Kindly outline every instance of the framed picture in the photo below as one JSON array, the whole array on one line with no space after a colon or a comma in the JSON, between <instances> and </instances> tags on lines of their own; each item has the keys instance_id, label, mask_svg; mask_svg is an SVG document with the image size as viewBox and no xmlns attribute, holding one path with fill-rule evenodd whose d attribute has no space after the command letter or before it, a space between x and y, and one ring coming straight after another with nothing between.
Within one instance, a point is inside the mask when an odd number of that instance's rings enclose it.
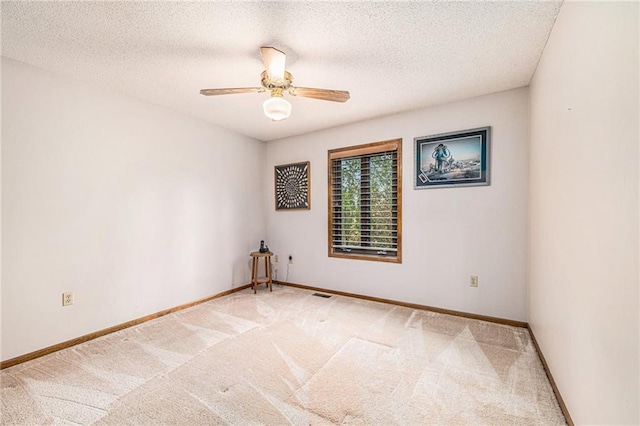
<instances>
[{"instance_id":1,"label":"framed picture","mask_svg":"<svg viewBox=\"0 0 640 426\"><path fill-rule=\"evenodd\" d=\"M275 166L274 176L275 178L275 200L276 210L310 209L310 161L297 163Z\"/></svg>"},{"instance_id":2,"label":"framed picture","mask_svg":"<svg viewBox=\"0 0 640 426\"><path fill-rule=\"evenodd\" d=\"M489 185L490 126L471 130L414 138L415 161L414 166L414 189L461 186Z\"/></svg>"}]
</instances>

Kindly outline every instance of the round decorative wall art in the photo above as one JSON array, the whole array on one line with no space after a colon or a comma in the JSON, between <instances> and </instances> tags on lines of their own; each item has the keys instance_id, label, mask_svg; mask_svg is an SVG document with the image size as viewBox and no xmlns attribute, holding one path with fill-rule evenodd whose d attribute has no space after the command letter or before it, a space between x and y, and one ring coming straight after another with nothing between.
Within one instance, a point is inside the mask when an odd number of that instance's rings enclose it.
<instances>
[{"instance_id":1,"label":"round decorative wall art","mask_svg":"<svg viewBox=\"0 0 640 426\"><path fill-rule=\"evenodd\" d=\"M275 194L276 210L291 209L310 209L309 189L310 179L310 162L305 162L275 166Z\"/></svg>"}]
</instances>

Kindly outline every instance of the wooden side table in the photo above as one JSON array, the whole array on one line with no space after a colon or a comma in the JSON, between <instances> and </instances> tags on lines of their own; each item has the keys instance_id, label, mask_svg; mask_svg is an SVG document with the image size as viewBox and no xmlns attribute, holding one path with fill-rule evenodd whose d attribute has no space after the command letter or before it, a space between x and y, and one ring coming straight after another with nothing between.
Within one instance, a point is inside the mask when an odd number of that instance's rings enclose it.
<instances>
[{"instance_id":1,"label":"wooden side table","mask_svg":"<svg viewBox=\"0 0 640 426\"><path fill-rule=\"evenodd\" d=\"M274 253L268 252L262 253L257 251L250 254L252 258L252 282L254 293L255 295L257 291L258 284L265 283L269 288L272 292L272 282L271 261L271 257ZM265 268L266 276L258 278L258 264L260 258L264 258L265 262Z\"/></svg>"}]
</instances>

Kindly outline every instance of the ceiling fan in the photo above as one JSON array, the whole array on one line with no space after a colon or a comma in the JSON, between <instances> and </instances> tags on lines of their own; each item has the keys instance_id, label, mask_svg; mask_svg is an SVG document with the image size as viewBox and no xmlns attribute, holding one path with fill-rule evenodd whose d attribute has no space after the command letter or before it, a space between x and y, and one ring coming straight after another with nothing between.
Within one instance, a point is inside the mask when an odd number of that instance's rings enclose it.
<instances>
[{"instance_id":1,"label":"ceiling fan","mask_svg":"<svg viewBox=\"0 0 640 426\"><path fill-rule=\"evenodd\" d=\"M291 112L291 104L284 97L285 92L291 95L342 103L346 102L350 97L349 91L300 87L292 86L293 76L285 70L286 53L272 47L260 47L261 55L266 69L261 74L261 87L206 89L200 90L200 94L207 96L260 92L270 91L270 98L263 103L264 112L267 117L275 121L280 121L289 117Z\"/></svg>"}]
</instances>

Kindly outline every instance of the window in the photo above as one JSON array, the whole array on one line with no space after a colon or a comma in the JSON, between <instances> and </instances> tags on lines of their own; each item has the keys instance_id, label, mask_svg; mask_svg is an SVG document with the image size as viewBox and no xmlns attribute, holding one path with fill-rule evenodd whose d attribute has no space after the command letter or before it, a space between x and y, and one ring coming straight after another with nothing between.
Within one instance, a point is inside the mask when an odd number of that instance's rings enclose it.
<instances>
[{"instance_id":1,"label":"window","mask_svg":"<svg viewBox=\"0 0 640 426\"><path fill-rule=\"evenodd\" d=\"M398 139L357 146L330 150L328 154L329 178L329 256L401 263L401 155L402 139Z\"/></svg>"}]
</instances>

